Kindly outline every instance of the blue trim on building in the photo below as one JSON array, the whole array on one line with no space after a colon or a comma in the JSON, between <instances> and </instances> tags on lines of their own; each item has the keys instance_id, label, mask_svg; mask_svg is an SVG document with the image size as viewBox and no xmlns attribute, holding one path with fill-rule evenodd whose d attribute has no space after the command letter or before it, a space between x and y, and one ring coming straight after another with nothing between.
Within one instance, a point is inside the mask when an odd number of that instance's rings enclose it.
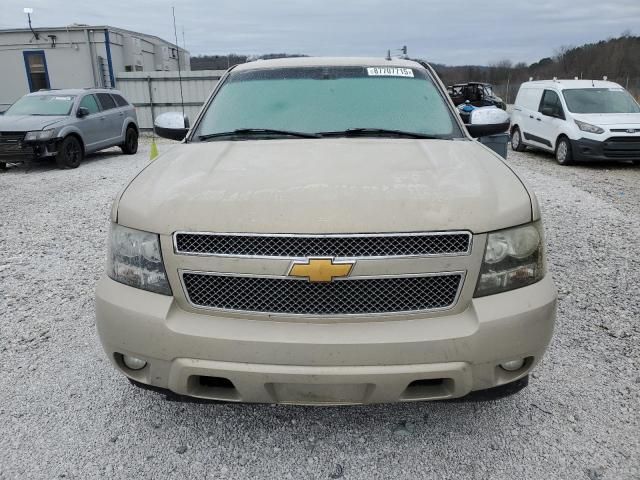
<instances>
[{"instance_id":1,"label":"blue trim on building","mask_svg":"<svg viewBox=\"0 0 640 480\"><path fill-rule=\"evenodd\" d=\"M45 50L29 50L27 51L23 51L23 54L26 72L30 93L35 91L31 77L31 73L28 58L34 55L42 55L44 68L45 72L46 84L47 84L46 88L51 88L46 59Z\"/></svg>"},{"instance_id":2,"label":"blue trim on building","mask_svg":"<svg viewBox=\"0 0 640 480\"><path fill-rule=\"evenodd\" d=\"M115 87L115 79L113 69L111 53L109 33L108 29L104 29L105 39L105 44L107 59L109 73L110 79L111 87Z\"/></svg>"}]
</instances>

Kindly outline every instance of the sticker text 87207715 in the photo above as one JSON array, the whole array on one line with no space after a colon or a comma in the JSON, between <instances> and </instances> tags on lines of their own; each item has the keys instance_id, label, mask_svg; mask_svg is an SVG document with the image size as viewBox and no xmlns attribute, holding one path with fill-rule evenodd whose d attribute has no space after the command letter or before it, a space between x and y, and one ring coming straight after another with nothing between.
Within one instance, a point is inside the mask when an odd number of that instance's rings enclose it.
<instances>
[{"instance_id":1,"label":"sticker text 87207715","mask_svg":"<svg viewBox=\"0 0 640 480\"><path fill-rule=\"evenodd\" d=\"M369 76L384 76L407 77L412 78L414 77L413 70L409 68L395 67L368 67L367 72Z\"/></svg>"}]
</instances>

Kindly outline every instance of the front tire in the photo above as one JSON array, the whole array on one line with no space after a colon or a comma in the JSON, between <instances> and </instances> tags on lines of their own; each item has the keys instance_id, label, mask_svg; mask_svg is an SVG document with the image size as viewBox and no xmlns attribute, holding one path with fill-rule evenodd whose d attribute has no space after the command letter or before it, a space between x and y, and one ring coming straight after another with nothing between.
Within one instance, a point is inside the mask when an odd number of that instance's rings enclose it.
<instances>
[{"instance_id":1,"label":"front tire","mask_svg":"<svg viewBox=\"0 0 640 480\"><path fill-rule=\"evenodd\" d=\"M561 165L565 166L570 165L574 163L570 140L566 137L561 137L558 141L556 146L555 155L556 161Z\"/></svg>"},{"instance_id":2,"label":"front tire","mask_svg":"<svg viewBox=\"0 0 640 480\"><path fill-rule=\"evenodd\" d=\"M138 147L138 133L135 128L131 127L127 128L125 135L125 142L121 145L121 149L124 154L131 155L137 153Z\"/></svg>"},{"instance_id":3,"label":"front tire","mask_svg":"<svg viewBox=\"0 0 640 480\"><path fill-rule=\"evenodd\" d=\"M60 145L59 150L56 156L56 163L59 168L66 169L77 168L83 160L84 154L83 148L81 142L74 136L67 136Z\"/></svg>"},{"instance_id":4,"label":"front tire","mask_svg":"<svg viewBox=\"0 0 640 480\"><path fill-rule=\"evenodd\" d=\"M5 171L7 169L7 165L6 162L0 162L0 171Z\"/></svg>"},{"instance_id":5,"label":"front tire","mask_svg":"<svg viewBox=\"0 0 640 480\"><path fill-rule=\"evenodd\" d=\"M522 141L522 136L520 131L518 127L515 127L512 132L511 137L511 144L512 150L519 152L523 152L526 148Z\"/></svg>"}]
</instances>

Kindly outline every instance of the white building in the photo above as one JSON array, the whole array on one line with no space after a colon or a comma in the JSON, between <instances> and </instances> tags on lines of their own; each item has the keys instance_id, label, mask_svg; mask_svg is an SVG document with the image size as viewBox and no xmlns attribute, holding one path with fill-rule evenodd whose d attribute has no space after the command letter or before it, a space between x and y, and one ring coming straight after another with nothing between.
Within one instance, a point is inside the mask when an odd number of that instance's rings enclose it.
<instances>
[{"instance_id":1,"label":"white building","mask_svg":"<svg viewBox=\"0 0 640 480\"><path fill-rule=\"evenodd\" d=\"M187 51L158 37L108 26L91 26L74 24L66 27L12 29L0 30L0 111L4 110L24 94L44 88L116 87L116 74L120 72L151 71L173 71L178 69L178 60L183 70L190 70L190 57Z\"/></svg>"}]
</instances>

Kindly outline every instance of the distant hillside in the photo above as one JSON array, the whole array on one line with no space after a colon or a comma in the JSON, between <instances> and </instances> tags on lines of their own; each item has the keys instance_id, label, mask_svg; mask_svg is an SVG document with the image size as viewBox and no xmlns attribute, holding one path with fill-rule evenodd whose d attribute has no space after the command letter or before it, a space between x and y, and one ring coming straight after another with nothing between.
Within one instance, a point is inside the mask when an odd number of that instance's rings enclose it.
<instances>
[{"instance_id":1,"label":"distant hillside","mask_svg":"<svg viewBox=\"0 0 640 480\"><path fill-rule=\"evenodd\" d=\"M469 81L479 81L492 83L498 93L508 102L512 102L521 83L530 79L572 78L599 79L605 76L627 88L638 98L640 94L640 36L625 34L619 37L577 47L565 46L558 48L554 56L545 58L530 65L523 62L514 64L511 60L503 60L487 66L472 65L462 66L432 65L446 84L462 83ZM259 58L276 58L305 56L306 55L279 53L259 56L251 56L231 54L227 56L217 55L196 56L191 58L191 70L218 70Z\"/></svg>"},{"instance_id":2,"label":"distant hillside","mask_svg":"<svg viewBox=\"0 0 640 480\"><path fill-rule=\"evenodd\" d=\"M554 56L545 58L530 65L523 63L514 64L509 60L504 60L488 66L457 66L433 65L436 70L445 83L450 84L471 81L481 81L495 84L497 92L509 102L513 101L520 83L532 77L535 79L570 78L600 79L604 76L624 86L636 96L640 97L640 36L623 35L623 36L577 47L564 46L559 48Z\"/></svg>"}]
</instances>

